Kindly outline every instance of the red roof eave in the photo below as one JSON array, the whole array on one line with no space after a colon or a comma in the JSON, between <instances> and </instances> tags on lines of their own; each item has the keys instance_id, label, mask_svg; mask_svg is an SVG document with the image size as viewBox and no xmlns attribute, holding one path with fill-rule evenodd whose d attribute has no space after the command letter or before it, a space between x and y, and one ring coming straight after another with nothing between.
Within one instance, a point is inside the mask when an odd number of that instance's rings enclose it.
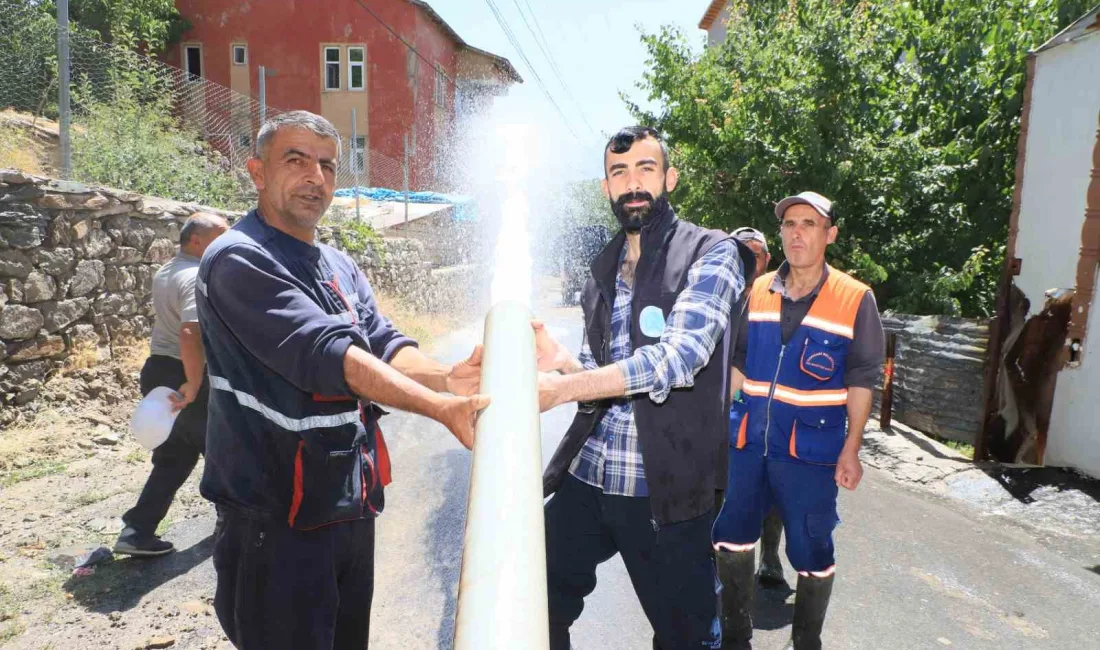
<instances>
[{"instance_id":1,"label":"red roof eave","mask_svg":"<svg viewBox=\"0 0 1100 650\"><path fill-rule=\"evenodd\" d=\"M704 14L698 26L700 29L709 30L716 20L729 0L712 0Z\"/></svg>"}]
</instances>

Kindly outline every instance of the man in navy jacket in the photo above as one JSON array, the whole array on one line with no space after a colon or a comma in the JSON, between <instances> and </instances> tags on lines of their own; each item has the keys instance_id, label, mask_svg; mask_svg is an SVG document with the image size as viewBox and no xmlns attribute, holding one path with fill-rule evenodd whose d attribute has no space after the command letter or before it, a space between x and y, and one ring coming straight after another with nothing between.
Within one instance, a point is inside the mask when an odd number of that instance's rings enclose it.
<instances>
[{"instance_id":1,"label":"man in navy jacket","mask_svg":"<svg viewBox=\"0 0 1100 650\"><path fill-rule=\"evenodd\" d=\"M430 360L380 312L365 277L348 256L315 241L315 227L332 200L339 152L339 135L330 122L312 113L297 111L277 116L262 125L248 169L258 191L258 206L206 251L200 264L198 309L211 386L206 463L200 491L225 513L225 523L215 542L214 565L217 573L216 610L228 638L241 650L361 650L367 647L373 584L374 519L382 509L388 461L376 422L384 405L423 415L444 424L467 449L472 446L474 417L489 401L476 393L479 386L480 349L465 362L452 367Z\"/></svg>"}]
</instances>

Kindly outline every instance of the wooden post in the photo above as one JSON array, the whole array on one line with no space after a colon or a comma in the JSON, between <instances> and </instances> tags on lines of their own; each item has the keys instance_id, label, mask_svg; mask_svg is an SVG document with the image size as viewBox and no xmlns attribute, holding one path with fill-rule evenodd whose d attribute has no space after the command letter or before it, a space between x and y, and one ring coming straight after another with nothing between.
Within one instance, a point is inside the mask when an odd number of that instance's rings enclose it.
<instances>
[{"instance_id":1,"label":"wooden post","mask_svg":"<svg viewBox=\"0 0 1100 650\"><path fill-rule=\"evenodd\" d=\"M1009 317L1009 298L1012 287L1012 277L1020 273L1015 259L1007 258L1005 262L998 290L995 315L989 321L989 342L987 348L987 357L984 369L982 397L982 419L980 429L974 444L974 461L988 460L989 455L989 438L991 434L993 422L998 410L997 393L1001 362L1004 354L1003 344L1012 326Z\"/></svg>"},{"instance_id":2,"label":"wooden post","mask_svg":"<svg viewBox=\"0 0 1100 650\"><path fill-rule=\"evenodd\" d=\"M893 393L893 383L895 364L896 342L897 337L896 333L888 333L886 340L886 355L880 414L880 427L887 430L891 425Z\"/></svg>"}]
</instances>

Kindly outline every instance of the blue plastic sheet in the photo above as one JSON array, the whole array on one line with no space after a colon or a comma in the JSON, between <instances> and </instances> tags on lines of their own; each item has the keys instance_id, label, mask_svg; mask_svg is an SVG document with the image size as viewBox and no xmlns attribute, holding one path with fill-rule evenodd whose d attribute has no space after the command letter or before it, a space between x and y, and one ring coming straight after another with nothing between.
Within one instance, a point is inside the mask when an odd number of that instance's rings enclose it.
<instances>
[{"instance_id":1,"label":"blue plastic sheet","mask_svg":"<svg viewBox=\"0 0 1100 650\"><path fill-rule=\"evenodd\" d=\"M408 198L409 203L436 204L448 203L453 205L452 214L452 221L475 221L477 216L473 197L466 195L447 194L435 192L421 191L409 193ZM403 192L385 188L361 187L342 188L335 191L334 196L342 198L355 198L357 191L360 197L375 201L386 202L405 202L405 197Z\"/></svg>"}]
</instances>

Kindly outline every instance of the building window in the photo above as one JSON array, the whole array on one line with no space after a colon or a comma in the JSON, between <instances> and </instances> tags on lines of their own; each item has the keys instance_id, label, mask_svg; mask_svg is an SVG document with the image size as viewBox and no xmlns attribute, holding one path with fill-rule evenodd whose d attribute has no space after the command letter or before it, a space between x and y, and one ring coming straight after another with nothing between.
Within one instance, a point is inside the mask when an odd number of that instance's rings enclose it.
<instances>
[{"instance_id":1,"label":"building window","mask_svg":"<svg viewBox=\"0 0 1100 650\"><path fill-rule=\"evenodd\" d=\"M407 51L407 77L410 81L416 78L418 71L419 59L415 50L409 48Z\"/></svg>"},{"instance_id":2,"label":"building window","mask_svg":"<svg viewBox=\"0 0 1100 650\"><path fill-rule=\"evenodd\" d=\"M441 66L437 64L436 67L436 71L433 98L436 104L440 106L445 106L446 104L447 78Z\"/></svg>"},{"instance_id":3,"label":"building window","mask_svg":"<svg viewBox=\"0 0 1100 650\"><path fill-rule=\"evenodd\" d=\"M362 47L348 47L348 54L349 69L348 86L349 90L365 90L365 49Z\"/></svg>"},{"instance_id":4,"label":"building window","mask_svg":"<svg viewBox=\"0 0 1100 650\"><path fill-rule=\"evenodd\" d=\"M340 81L341 74L340 67L340 47L324 47L325 77L325 90L339 90L341 86Z\"/></svg>"},{"instance_id":5,"label":"building window","mask_svg":"<svg viewBox=\"0 0 1100 650\"><path fill-rule=\"evenodd\" d=\"M245 45L232 45L232 61L234 65L238 65L240 66L247 65L247 49Z\"/></svg>"},{"instance_id":6,"label":"building window","mask_svg":"<svg viewBox=\"0 0 1100 650\"><path fill-rule=\"evenodd\" d=\"M185 68L188 80L194 80L202 77L201 46L197 45L184 45L185 59Z\"/></svg>"},{"instance_id":7,"label":"building window","mask_svg":"<svg viewBox=\"0 0 1100 650\"><path fill-rule=\"evenodd\" d=\"M355 139L352 160L352 173L361 174L365 173L366 141L366 136L357 136Z\"/></svg>"}]
</instances>

